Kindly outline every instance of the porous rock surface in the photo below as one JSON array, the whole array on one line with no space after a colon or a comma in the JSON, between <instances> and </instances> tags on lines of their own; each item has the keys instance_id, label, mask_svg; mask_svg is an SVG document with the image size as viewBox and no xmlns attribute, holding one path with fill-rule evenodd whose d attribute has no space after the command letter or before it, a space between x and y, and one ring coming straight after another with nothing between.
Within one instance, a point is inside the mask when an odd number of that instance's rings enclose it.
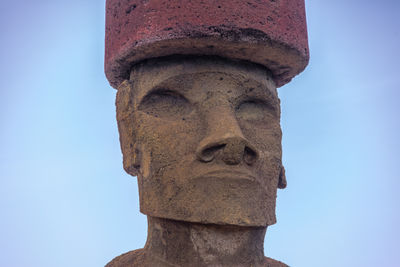
<instances>
[{"instance_id":1,"label":"porous rock surface","mask_svg":"<svg viewBox=\"0 0 400 267\"><path fill-rule=\"evenodd\" d=\"M277 189L286 187L286 179L282 161L280 114L280 102L276 89L288 82L305 68L309 59L304 0L129 0L106 0L105 72L110 84L118 90L116 103L118 124L125 171L138 178L140 209L148 217L148 237L144 249L134 250L113 259L106 267L153 266L239 267L250 266L262 266L279 267L288 265L264 256L264 240L267 228L276 222L275 212Z\"/></svg>"},{"instance_id":2,"label":"porous rock surface","mask_svg":"<svg viewBox=\"0 0 400 267\"><path fill-rule=\"evenodd\" d=\"M284 85L304 69L308 62L309 56L305 14L304 0L223 0L219 1L211 0L192 1L188 0L107 0L106 7L105 73L110 83L115 89L125 79L129 77L130 67L135 63L148 58L153 58L178 54L183 55L216 55L227 58L245 60L260 64L271 70L275 81L278 87Z\"/></svg>"},{"instance_id":3,"label":"porous rock surface","mask_svg":"<svg viewBox=\"0 0 400 267\"><path fill-rule=\"evenodd\" d=\"M276 88L267 69L255 64L228 61L217 58L197 57L177 59L156 59L138 64L132 69L130 81L122 83L117 92L117 116L125 171L138 178L141 213L152 216L184 221L259 227L276 223L275 212L276 193L282 168L280 113L279 101Z\"/></svg>"},{"instance_id":4,"label":"porous rock surface","mask_svg":"<svg viewBox=\"0 0 400 267\"><path fill-rule=\"evenodd\" d=\"M154 267L158 266L150 262L146 258L146 253L144 249L140 249L131 251L121 255L115 258L109 263L104 267ZM255 267L288 267L288 265L276 260L266 257L265 256L263 264L258 266L254 266ZM240 265L234 266L234 265L230 267L246 267ZM245 266L248 267L253 267L253 266Z\"/></svg>"}]
</instances>

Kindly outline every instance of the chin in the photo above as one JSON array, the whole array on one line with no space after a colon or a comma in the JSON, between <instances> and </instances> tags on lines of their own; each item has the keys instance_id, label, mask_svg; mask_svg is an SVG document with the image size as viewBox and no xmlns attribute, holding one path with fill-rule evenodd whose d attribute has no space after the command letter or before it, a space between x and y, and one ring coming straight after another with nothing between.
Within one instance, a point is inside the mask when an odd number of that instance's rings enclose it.
<instances>
[{"instance_id":1,"label":"chin","mask_svg":"<svg viewBox=\"0 0 400 267\"><path fill-rule=\"evenodd\" d=\"M153 182L147 183L139 183L145 187L139 188L140 197L141 212L150 216L175 220L207 224L230 225L253 227L264 227L276 223L275 210L276 190L269 190L261 185L257 180L252 177L205 176L186 180L186 182L178 185L174 182L169 183L164 180L162 185L158 184L158 189Z\"/></svg>"}]
</instances>

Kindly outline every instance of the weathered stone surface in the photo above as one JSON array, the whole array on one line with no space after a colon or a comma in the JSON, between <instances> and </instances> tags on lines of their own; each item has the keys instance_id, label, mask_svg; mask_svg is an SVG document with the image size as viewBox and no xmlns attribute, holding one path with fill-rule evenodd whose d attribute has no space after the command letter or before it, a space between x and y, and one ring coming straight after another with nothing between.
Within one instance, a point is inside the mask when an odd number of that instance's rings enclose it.
<instances>
[{"instance_id":1,"label":"weathered stone surface","mask_svg":"<svg viewBox=\"0 0 400 267\"><path fill-rule=\"evenodd\" d=\"M148 259L146 253L146 249L139 249L137 250L128 252L115 258L115 259L105 266L107 267L155 267L162 266L163 263L158 262L157 259L152 258ZM257 265L251 265L233 264L227 266L234 267L287 267L288 265L270 258L264 256L263 262ZM202 266L211 266L206 264L202 265L195 265L192 263L188 263L188 265L181 265L184 266L193 266L197 267ZM178 265L164 265L167 266L180 266Z\"/></svg>"},{"instance_id":2,"label":"weathered stone surface","mask_svg":"<svg viewBox=\"0 0 400 267\"><path fill-rule=\"evenodd\" d=\"M215 58L202 58L151 60L135 66L132 71L130 81L121 84L117 96L117 110L121 144L124 157L124 167L130 174L138 176L141 212L151 216L193 222L250 226L267 226L275 223L275 207L276 193L282 168L281 153L280 105L275 85L267 69L253 64L235 63Z\"/></svg>"},{"instance_id":3,"label":"weathered stone surface","mask_svg":"<svg viewBox=\"0 0 400 267\"><path fill-rule=\"evenodd\" d=\"M305 68L308 62L309 55L307 37L304 0L223 0L219 1L209 0L196 1L184 0L129 0L125 1L117 0L106 0L106 43L105 68L107 77L111 85L116 88L123 80L128 79L132 64L139 62L144 59L180 54L193 55L216 55L227 58L245 60L260 64L271 70L273 79L278 87L288 82Z\"/></svg>"},{"instance_id":4,"label":"weathered stone surface","mask_svg":"<svg viewBox=\"0 0 400 267\"><path fill-rule=\"evenodd\" d=\"M199 1L181 0L106 0L105 73L111 85L118 89L116 102L118 126L125 171L138 178L140 209L148 218L148 238L144 248L123 254L109 263L107 267L126 266L287 266L281 262L264 257L264 238L268 226L276 223L275 210L277 189L286 187L285 173L282 163L280 116L280 103L276 88L288 82L306 67L309 57L304 4L304 0L203 0Z\"/></svg>"},{"instance_id":5,"label":"weathered stone surface","mask_svg":"<svg viewBox=\"0 0 400 267\"><path fill-rule=\"evenodd\" d=\"M263 242L267 226L275 223L275 207L277 188L284 188L286 184L281 158L280 106L275 84L268 69L259 65L246 62L234 62L214 57L177 57L148 60L134 66L129 78L118 87L116 104L118 124L125 171L138 178L141 212L148 215L149 227L148 238L144 250L135 251L116 258L107 266L286 266L281 263L263 256Z\"/></svg>"},{"instance_id":6,"label":"weathered stone surface","mask_svg":"<svg viewBox=\"0 0 400 267\"><path fill-rule=\"evenodd\" d=\"M155 218L150 218L149 223L149 237L147 242L145 248L129 252L117 257L105 267L126 267L139 266L143 267L166 266L191 266L200 267L211 266L215 267L219 266L234 267L288 267L283 263L263 256L262 244L264 240L265 228L244 227L209 225L189 223Z\"/></svg>"}]
</instances>

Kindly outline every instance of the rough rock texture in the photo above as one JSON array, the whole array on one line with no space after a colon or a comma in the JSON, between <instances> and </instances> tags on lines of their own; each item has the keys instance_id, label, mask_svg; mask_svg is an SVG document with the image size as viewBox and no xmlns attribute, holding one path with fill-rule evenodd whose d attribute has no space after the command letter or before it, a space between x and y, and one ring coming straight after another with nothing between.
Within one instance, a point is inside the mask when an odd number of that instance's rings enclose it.
<instances>
[{"instance_id":1,"label":"rough rock texture","mask_svg":"<svg viewBox=\"0 0 400 267\"><path fill-rule=\"evenodd\" d=\"M275 84L268 69L259 65L246 62L234 62L220 58L203 56L154 59L145 61L133 67L130 78L119 85L116 103L119 132L125 171L138 178L141 212L148 215L149 226L148 239L144 250L129 253L112 261L110 266L285 266L280 263L264 257L263 246L266 227L276 222L275 211L277 188L284 188L286 184L281 158L280 104Z\"/></svg>"},{"instance_id":2,"label":"rough rock texture","mask_svg":"<svg viewBox=\"0 0 400 267\"><path fill-rule=\"evenodd\" d=\"M267 69L258 65L227 61L216 58L192 58L151 60L135 66L132 71L130 82L123 83L118 90L117 99L117 113L121 145L124 157L124 167L130 174L138 176L141 212L150 216L194 222L248 226L267 226L275 223L275 205L277 188L282 171L281 150L280 106L275 85Z\"/></svg>"},{"instance_id":3,"label":"rough rock texture","mask_svg":"<svg viewBox=\"0 0 400 267\"><path fill-rule=\"evenodd\" d=\"M195 55L216 55L227 58L245 60L263 65L269 69L277 86L282 86L303 70L307 64L309 56L305 15L304 0L222 0L218 1L212 0L191 1L187 0L106 0L106 39L105 68L107 77L111 85L117 88L122 81L128 78L132 64L148 58L153 58L178 54Z\"/></svg>"},{"instance_id":4,"label":"rough rock texture","mask_svg":"<svg viewBox=\"0 0 400 267\"><path fill-rule=\"evenodd\" d=\"M121 267L142 266L146 267L163 266L168 266L219 267L284 267L288 266L280 262L263 256L263 244L265 232L265 228L244 227L209 225L190 223L153 218L149 218L149 237L147 242L145 248L129 252L117 257L110 262L106 267Z\"/></svg>"},{"instance_id":5,"label":"rough rock texture","mask_svg":"<svg viewBox=\"0 0 400 267\"><path fill-rule=\"evenodd\" d=\"M161 266L157 263L151 262L151 259L147 259L146 254L146 250L142 249L132 251L128 252L117 257L105 266L108 267L156 267ZM265 257L262 263L256 267L288 267L288 265L276 260L266 257ZM232 267L255 267L255 265L246 265L234 264L228 266ZM187 265L188 266L192 266L198 267L198 265L191 265ZM164 265L167 266L178 266L176 265ZM206 264L202 266L207 266Z\"/></svg>"},{"instance_id":6,"label":"rough rock texture","mask_svg":"<svg viewBox=\"0 0 400 267\"><path fill-rule=\"evenodd\" d=\"M106 0L105 73L111 85L118 89L116 102L118 126L125 171L138 178L140 209L148 218L148 238L144 248L123 254L110 262L107 267L152 266L192 266L205 267L260 266L280 267L287 265L264 256L264 240L267 228L276 222L275 211L277 189L286 187L285 173L282 163L280 116L280 102L276 88L288 82L305 68L309 59L304 0Z\"/></svg>"}]
</instances>

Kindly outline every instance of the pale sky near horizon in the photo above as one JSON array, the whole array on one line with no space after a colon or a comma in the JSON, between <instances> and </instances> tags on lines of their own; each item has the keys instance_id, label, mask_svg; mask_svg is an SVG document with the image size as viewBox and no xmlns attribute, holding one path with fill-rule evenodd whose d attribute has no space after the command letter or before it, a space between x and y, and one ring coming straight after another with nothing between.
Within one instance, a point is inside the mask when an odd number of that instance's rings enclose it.
<instances>
[{"instance_id":1,"label":"pale sky near horizon","mask_svg":"<svg viewBox=\"0 0 400 267\"><path fill-rule=\"evenodd\" d=\"M115 114L115 90L110 87L104 75L104 1L87 0L51 1L2 1L0 56L1 89L0 96L0 266L21 267L103 266L114 257L130 250L143 247L146 236L146 216L140 215L136 179L123 172ZM282 107L283 159L287 171L288 187L278 192L277 207L277 224L268 228L265 244L265 254L295 267L327 267L340 266L363 267L376 266L395 267L400 265L398 258L400 239L399 187L400 145L399 137L400 123L398 106L400 81L398 73L400 57L400 1L390 0L377 1L345 0L328 1L306 0L308 30L311 58L308 68L289 84L279 89Z\"/></svg>"}]
</instances>

